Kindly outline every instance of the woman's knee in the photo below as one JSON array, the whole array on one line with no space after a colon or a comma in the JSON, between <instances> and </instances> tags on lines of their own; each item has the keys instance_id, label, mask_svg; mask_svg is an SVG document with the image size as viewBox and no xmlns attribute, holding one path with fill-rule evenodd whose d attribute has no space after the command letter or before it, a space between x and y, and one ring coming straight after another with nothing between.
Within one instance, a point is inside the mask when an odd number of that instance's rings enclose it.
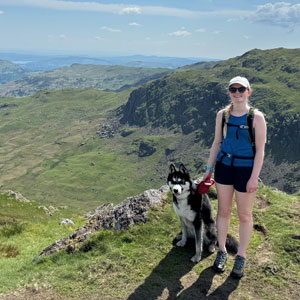
<instances>
[{"instance_id":1,"label":"woman's knee","mask_svg":"<svg viewBox=\"0 0 300 300\"><path fill-rule=\"evenodd\" d=\"M227 219L229 219L231 215L232 210L231 206L230 208L226 207L226 208L219 207L218 210L218 214L216 215L220 218Z\"/></svg>"},{"instance_id":2,"label":"woman's knee","mask_svg":"<svg viewBox=\"0 0 300 300\"><path fill-rule=\"evenodd\" d=\"M252 223L253 221L253 219L252 212L238 212L238 216L240 224L241 223Z\"/></svg>"}]
</instances>

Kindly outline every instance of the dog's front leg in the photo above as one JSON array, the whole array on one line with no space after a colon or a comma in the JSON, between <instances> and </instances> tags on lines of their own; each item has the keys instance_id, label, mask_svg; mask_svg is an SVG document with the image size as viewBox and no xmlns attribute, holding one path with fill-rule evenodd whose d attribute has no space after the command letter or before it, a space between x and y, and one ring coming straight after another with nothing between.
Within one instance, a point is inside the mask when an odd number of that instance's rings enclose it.
<instances>
[{"instance_id":1,"label":"dog's front leg","mask_svg":"<svg viewBox=\"0 0 300 300\"><path fill-rule=\"evenodd\" d=\"M195 243L196 252L194 256L191 259L192 262L196 263L200 261L202 256L203 246L203 242L204 224L202 220L200 221L195 223L194 225Z\"/></svg>"},{"instance_id":2,"label":"dog's front leg","mask_svg":"<svg viewBox=\"0 0 300 300\"><path fill-rule=\"evenodd\" d=\"M186 243L187 239L187 229L184 221L182 217L180 217L181 222L182 232L181 240L176 243L177 246L184 247Z\"/></svg>"}]
</instances>

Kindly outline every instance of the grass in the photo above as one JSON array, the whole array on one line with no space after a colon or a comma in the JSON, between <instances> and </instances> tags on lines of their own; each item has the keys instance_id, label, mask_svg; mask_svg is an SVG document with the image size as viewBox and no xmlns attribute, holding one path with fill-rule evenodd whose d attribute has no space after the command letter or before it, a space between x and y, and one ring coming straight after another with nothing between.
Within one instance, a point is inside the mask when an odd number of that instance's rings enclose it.
<instances>
[{"instance_id":1,"label":"grass","mask_svg":"<svg viewBox=\"0 0 300 300\"><path fill-rule=\"evenodd\" d=\"M32 272L21 271L31 265L34 257L45 247L61 237L66 236L75 230L76 226L80 226L83 223L81 218L75 215L75 217L71 211L62 209L50 217L38 203L32 202L26 204L10 198L6 195L0 195L0 251L1 285L0 290L10 290L16 288L16 286L25 284L32 279ZM76 225L74 226L64 226L60 225L60 221L65 218L72 218Z\"/></svg>"},{"instance_id":2,"label":"grass","mask_svg":"<svg viewBox=\"0 0 300 300\"><path fill-rule=\"evenodd\" d=\"M118 203L128 196L139 193L148 188L161 186L165 179L157 176L157 169L167 165L165 149L171 146L175 149L176 143L173 135L169 133L159 134L146 138L148 134L147 129L130 129L128 135L115 134L114 138L100 138L96 133L103 122L107 122L111 112L126 102L130 91L120 93L106 92L87 89L85 90L42 91L34 96L16 99L12 98L0 99L0 103L9 103L13 105L0 111L3 118L0 125L0 151L2 158L0 180L3 189L9 189L20 192L27 198L43 204L58 206L66 205L75 211L85 212L104 203ZM150 141L155 145L156 151L153 155L145 157L139 157L139 148L141 143ZM126 125L121 131L126 129Z\"/></svg>"},{"instance_id":3,"label":"grass","mask_svg":"<svg viewBox=\"0 0 300 300\"><path fill-rule=\"evenodd\" d=\"M179 220L173 210L169 196L163 208L156 207L149 212L147 223L134 226L126 231L102 231L91 236L82 246L79 251L69 254L62 252L43 258L36 263L32 263L32 259L46 246L60 237L67 236L75 227L68 228L58 224L59 215L47 217L33 204L20 204L2 197L2 207L6 207L6 203L13 203L20 206L20 211L27 211L28 217L22 230L9 237L0 234L1 245L9 246L10 252L17 251L17 256L6 256L0 254L2 293L23 286L31 287L35 286L51 288L57 295L79 299L86 297L93 299L148 299L166 299L166 294L173 295L174 299L180 294L183 299L196 299L210 295L220 297L226 295L238 300L245 299L296 299L300 295L297 283L300 279L299 256L299 240L292 239L293 235L299 234L299 199L261 185L258 194L254 214L256 229L253 233L248 253L246 276L239 282L231 280L228 273L233 264L232 256L228 261L228 271L218 276L213 273L210 268L215 256L205 253L201 262L195 265L189 261L194 251L193 245L183 248L173 247L173 241L180 228ZM238 228L235 210L231 224L232 233L237 236ZM82 219L72 216L77 226L83 223ZM34 214L39 221L30 220L29 216ZM215 214L216 201L212 200ZM1 246L0 253L6 253Z\"/></svg>"}]
</instances>

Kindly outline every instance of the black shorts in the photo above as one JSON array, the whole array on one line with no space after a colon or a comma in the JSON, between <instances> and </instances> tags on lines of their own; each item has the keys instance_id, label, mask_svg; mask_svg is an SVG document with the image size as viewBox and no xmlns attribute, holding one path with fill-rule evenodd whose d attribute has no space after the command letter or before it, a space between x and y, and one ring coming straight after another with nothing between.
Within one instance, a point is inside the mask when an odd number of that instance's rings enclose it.
<instances>
[{"instance_id":1,"label":"black shorts","mask_svg":"<svg viewBox=\"0 0 300 300\"><path fill-rule=\"evenodd\" d=\"M228 166L223 164L219 162L216 163L215 169L214 178L217 183L225 185L233 185L234 189L238 191L239 192L246 192L246 187L247 183L250 178L252 173L253 167L240 167Z\"/></svg>"}]
</instances>

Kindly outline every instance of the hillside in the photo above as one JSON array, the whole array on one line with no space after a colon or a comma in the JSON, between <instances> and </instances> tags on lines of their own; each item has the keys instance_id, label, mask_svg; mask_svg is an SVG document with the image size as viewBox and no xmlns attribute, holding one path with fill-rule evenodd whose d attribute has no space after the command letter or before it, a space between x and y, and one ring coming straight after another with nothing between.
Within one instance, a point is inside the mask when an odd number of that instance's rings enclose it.
<instances>
[{"instance_id":1,"label":"hillside","mask_svg":"<svg viewBox=\"0 0 300 300\"><path fill-rule=\"evenodd\" d=\"M29 73L26 71L18 65L13 63L9 61L4 60L0 60L0 87L1 85L13 80L17 80L24 77Z\"/></svg>"},{"instance_id":2,"label":"hillside","mask_svg":"<svg viewBox=\"0 0 300 300\"><path fill-rule=\"evenodd\" d=\"M266 148L267 157L266 165L262 175L264 183L275 185L289 192L295 192L300 189L299 181L300 143L300 101L299 97L300 85L300 49L283 49L261 50L254 49L241 56L217 63L211 70L204 70L179 72L149 83L133 91L130 96L129 100L122 110L122 123L140 127L149 126L156 128L162 127L177 132L182 132L185 136L194 133L197 137L196 141L203 141L205 147L210 147L212 142L216 111L228 104L228 97L226 93L226 86L230 78L238 74L248 78L252 85L253 93L251 97L251 104L265 113L268 126L268 140ZM273 168L275 172L268 173ZM190 161L192 165L197 163Z\"/></svg>"},{"instance_id":3,"label":"hillside","mask_svg":"<svg viewBox=\"0 0 300 300\"><path fill-rule=\"evenodd\" d=\"M35 263L31 261L44 248L56 240L69 235L77 228L87 221L62 207L50 217L36 202L23 203L4 195L0 195L0 263L1 267L0 278L0 299L6 300L75 299L128 299L132 300L179 299L192 300L213 299L217 300L224 299L237 300L278 299L285 300L298 299L300 295L299 218L299 199L261 185L258 192L254 213L254 230L248 250L246 276L239 281L228 277L233 264L233 258L230 254L225 273L216 276L211 267L215 257L205 252L203 259L196 265L189 260L195 250L192 243L183 248L174 246L174 238L180 230L179 218L175 214L171 204L171 194L163 198L164 207L154 207L148 214L146 223L133 226L128 230L101 230L93 235L79 248L74 252L61 252L44 258ZM239 234L235 207L231 223L231 233L236 236ZM75 225L60 225L61 220L66 217L71 218ZM216 201L212 193L210 193L215 216Z\"/></svg>"},{"instance_id":4,"label":"hillside","mask_svg":"<svg viewBox=\"0 0 300 300\"><path fill-rule=\"evenodd\" d=\"M0 182L1 187L21 192L24 196L43 204L66 205L78 210L86 210L108 202L118 203L125 197L140 191L151 184L147 167L138 172L139 164L133 156L127 155L128 147L126 139L124 144L119 141L125 139L118 134L118 138L101 138L99 134L105 135L103 131L113 110L126 102L128 98L129 90L120 93L106 92L87 89L85 90L42 91L31 97L15 98L4 98L0 100L0 113L1 117L0 130L1 147Z\"/></svg>"},{"instance_id":5,"label":"hillside","mask_svg":"<svg viewBox=\"0 0 300 300\"><path fill-rule=\"evenodd\" d=\"M277 82L277 77L270 76L277 73L282 75L282 64L275 65L276 57L288 57L295 70L297 66L297 50L276 49L268 51L254 50L232 60L228 67L225 62L220 62L211 70L205 70L179 72L151 82L139 88L118 93L100 91L89 89L79 90L41 91L34 96L21 98L0 98L0 147L2 160L0 166L0 183L4 188L19 191L27 197L40 203L56 205L66 205L75 210L84 211L105 203L118 203L125 197L149 188L156 188L164 184L169 163L183 162L194 174L202 174L209 153L216 111L227 103L226 88L227 80L219 75L231 71L231 66L237 67L257 56L266 70L274 59L274 71L262 73L246 68L247 74L254 81L252 103L267 114L268 134L267 154L261 176L264 183L276 187L289 193L300 193L299 122L299 94L295 88L289 88L288 98L280 97L286 89L286 84ZM299 80L293 73L286 73L288 83ZM259 80L266 83L256 83L254 77ZM261 58L266 57L267 63Z\"/></svg>"},{"instance_id":6,"label":"hillside","mask_svg":"<svg viewBox=\"0 0 300 300\"><path fill-rule=\"evenodd\" d=\"M37 92L45 89L52 90L56 90L68 88L74 88L78 89L89 88L93 88L101 90L114 90L114 91L126 89L132 87L141 85L151 80L157 79L172 72L170 69L138 68L119 66L109 66L87 65L73 64L72 66L59 68L52 71L44 72L38 72L32 73L21 79L8 82L5 84L0 85L0 97L16 97L32 95Z\"/></svg>"},{"instance_id":7,"label":"hillside","mask_svg":"<svg viewBox=\"0 0 300 300\"><path fill-rule=\"evenodd\" d=\"M118 93L88 89L82 90L42 91L31 97L0 99L0 141L1 158L0 171L0 184L3 189L9 189L20 192L26 197L46 205L66 205L75 210L82 212L96 207L104 203L118 203L127 196L138 193L146 189L159 187L165 182L170 160L180 156L183 161L187 160L190 154L199 163L203 164L208 154L207 149L199 150L199 144L191 145L195 138L193 134L184 136L180 133L174 133L164 129L136 128L120 125L115 112L128 101L129 90Z\"/></svg>"},{"instance_id":8,"label":"hillside","mask_svg":"<svg viewBox=\"0 0 300 300\"><path fill-rule=\"evenodd\" d=\"M176 69L178 70L175 71L182 71L199 70L209 70L213 68L213 67L219 63L218 61L203 61L189 65L186 65L182 67Z\"/></svg>"}]
</instances>

